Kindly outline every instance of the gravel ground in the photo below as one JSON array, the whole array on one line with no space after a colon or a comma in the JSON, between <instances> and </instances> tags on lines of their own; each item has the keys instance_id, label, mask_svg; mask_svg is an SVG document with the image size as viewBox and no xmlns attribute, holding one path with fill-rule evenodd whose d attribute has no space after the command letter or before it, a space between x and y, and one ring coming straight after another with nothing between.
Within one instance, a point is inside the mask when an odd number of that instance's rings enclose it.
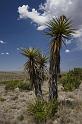
<instances>
[{"instance_id":1,"label":"gravel ground","mask_svg":"<svg viewBox=\"0 0 82 124\"><path fill-rule=\"evenodd\" d=\"M0 124L27 124L29 119L29 118L26 113L27 113L27 107L28 103L33 102L33 101L35 97L34 93L32 92L34 91L26 92L20 92L19 90L11 91L6 92L4 88L4 86L0 86Z\"/></svg>"},{"instance_id":2,"label":"gravel ground","mask_svg":"<svg viewBox=\"0 0 82 124\"><path fill-rule=\"evenodd\" d=\"M32 118L33 117L29 117L27 111L27 107L30 102L32 103L35 100L35 96L33 91L27 92L21 92L17 89L13 90L15 91L10 91L6 92L4 87L5 87L4 85L0 85L0 124L35 124ZM47 124L82 124L82 83L78 89L72 92L65 92L60 89L64 89L60 86L59 87L59 96L58 100L60 101L60 106L57 115L56 120L55 118L53 122L50 120L48 120ZM44 86L43 85L43 90L44 98L48 99L48 86L46 82Z\"/></svg>"}]
</instances>

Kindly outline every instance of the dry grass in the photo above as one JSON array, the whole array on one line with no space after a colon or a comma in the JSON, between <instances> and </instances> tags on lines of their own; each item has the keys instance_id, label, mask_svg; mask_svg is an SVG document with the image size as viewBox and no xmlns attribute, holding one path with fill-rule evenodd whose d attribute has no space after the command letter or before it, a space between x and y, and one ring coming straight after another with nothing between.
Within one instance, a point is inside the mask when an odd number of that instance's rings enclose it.
<instances>
[{"instance_id":1,"label":"dry grass","mask_svg":"<svg viewBox=\"0 0 82 124\"><path fill-rule=\"evenodd\" d=\"M24 72L0 72L0 82L4 81L15 80L24 80L25 79L25 75Z\"/></svg>"},{"instance_id":2,"label":"dry grass","mask_svg":"<svg viewBox=\"0 0 82 124\"><path fill-rule=\"evenodd\" d=\"M4 123L5 124L6 124L5 121L6 120L13 121L13 118L16 122L17 120L17 124L18 124L18 122L21 124L35 124L33 118L26 113L27 109L27 105L29 101L32 102L35 98L34 93L33 91L27 92L20 92L20 90L17 94L16 91L12 91L5 93L5 90L3 85L1 86L0 87L0 119L0 124L2 124L3 121ZM60 104L59 105L58 111L56 115L54 116L53 120L47 120L49 121L45 124L82 124L82 83L79 88L77 90L70 92L66 92L61 89L63 88L59 86L59 99L58 99ZM25 78L24 73L3 72L0 72L0 81L13 80L20 80ZM44 82L43 87L43 95L44 99L48 100L48 82ZM13 106L15 109L15 110L11 107ZM9 124L15 124L13 123L9 122L11 123ZM5 116L5 119L4 118Z\"/></svg>"},{"instance_id":3,"label":"dry grass","mask_svg":"<svg viewBox=\"0 0 82 124\"><path fill-rule=\"evenodd\" d=\"M70 101L69 102L63 101L64 104L61 104L59 107L58 113L57 113L59 117L58 119L58 123L56 124L82 124L82 102L76 101L77 102L73 101L74 102Z\"/></svg>"}]
</instances>

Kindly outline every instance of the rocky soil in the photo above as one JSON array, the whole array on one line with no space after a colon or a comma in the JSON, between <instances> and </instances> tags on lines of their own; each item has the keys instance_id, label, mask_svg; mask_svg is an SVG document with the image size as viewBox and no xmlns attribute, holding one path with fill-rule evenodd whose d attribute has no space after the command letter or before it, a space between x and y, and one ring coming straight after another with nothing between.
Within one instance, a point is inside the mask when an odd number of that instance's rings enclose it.
<instances>
[{"instance_id":1,"label":"rocky soil","mask_svg":"<svg viewBox=\"0 0 82 124\"><path fill-rule=\"evenodd\" d=\"M19 89L15 89L15 91L5 91L5 87L4 85L0 85L0 124L35 124L33 118L28 116L28 114L27 107L29 103L34 101L35 99L34 91L26 92L20 92ZM59 97L58 99L60 103L59 109L57 114L54 118L52 122L52 120L48 120L47 124L82 124L82 83L78 89L72 92L64 92L62 87L60 85L59 88ZM43 90L44 98L48 99L48 90L47 83L45 83L44 87L43 85Z\"/></svg>"}]
</instances>

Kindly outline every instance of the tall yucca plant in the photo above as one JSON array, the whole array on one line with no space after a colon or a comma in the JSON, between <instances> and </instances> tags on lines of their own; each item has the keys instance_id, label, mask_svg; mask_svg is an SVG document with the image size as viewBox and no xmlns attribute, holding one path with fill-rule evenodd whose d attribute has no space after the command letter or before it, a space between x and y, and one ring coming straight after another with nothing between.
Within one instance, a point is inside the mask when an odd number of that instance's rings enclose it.
<instances>
[{"instance_id":1,"label":"tall yucca plant","mask_svg":"<svg viewBox=\"0 0 82 124\"><path fill-rule=\"evenodd\" d=\"M36 76L36 66L37 68L36 58L38 54L38 50L34 48L26 48L22 49L21 55L22 53L25 57L29 58L28 59L24 66L25 66L25 69L28 73L30 77L31 85L32 88L34 85L35 90L35 94L37 97L38 91L38 85L36 79L37 81Z\"/></svg>"},{"instance_id":2,"label":"tall yucca plant","mask_svg":"<svg viewBox=\"0 0 82 124\"><path fill-rule=\"evenodd\" d=\"M42 89L41 88L45 78L45 75L46 65L48 58L48 57L44 55L39 52L37 57L37 61L38 65L37 68L37 72L38 86L39 94L41 97L42 93Z\"/></svg>"},{"instance_id":3,"label":"tall yucca plant","mask_svg":"<svg viewBox=\"0 0 82 124\"><path fill-rule=\"evenodd\" d=\"M50 76L49 85L50 83L49 90L49 98L52 99L56 98L56 100L58 96L57 85L57 77L59 72L60 74L60 50L62 46L62 44L65 44L65 39L67 39L72 35L70 34L74 33L72 27L70 19L68 19L63 15L64 16L60 16L60 18L58 18L54 19L54 18L47 24L48 28L48 32L46 34L51 36L52 38L52 40L50 46L50 66L49 70Z\"/></svg>"}]
</instances>

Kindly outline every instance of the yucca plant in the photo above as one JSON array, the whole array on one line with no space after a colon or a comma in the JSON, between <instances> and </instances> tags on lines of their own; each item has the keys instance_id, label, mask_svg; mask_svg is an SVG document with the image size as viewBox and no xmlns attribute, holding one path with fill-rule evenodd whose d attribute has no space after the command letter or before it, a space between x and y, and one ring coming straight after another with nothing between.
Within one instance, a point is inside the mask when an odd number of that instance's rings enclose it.
<instances>
[{"instance_id":1,"label":"yucca plant","mask_svg":"<svg viewBox=\"0 0 82 124\"><path fill-rule=\"evenodd\" d=\"M37 97L38 91L38 85L36 79L37 81L36 76L36 66L37 68L36 64L37 66L36 60L36 56L38 56L38 50L34 48L26 48L22 49L21 55L22 54L26 57L28 58L25 64L24 63L25 69L28 73L30 78L31 84L32 89L34 86L35 90L35 94Z\"/></svg>"},{"instance_id":2,"label":"yucca plant","mask_svg":"<svg viewBox=\"0 0 82 124\"><path fill-rule=\"evenodd\" d=\"M42 95L42 89L41 88L44 81L45 75L46 65L48 58L48 57L44 55L39 52L38 51L38 55L36 59L36 60L38 64L37 69L36 73L37 72L38 85L38 89L40 93L39 95Z\"/></svg>"},{"instance_id":3,"label":"yucca plant","mask_svg":"<svg viewBox=\"0 0 82 124\"><path fill-rule=\"evenodd\" d=\"M44 80L44 73L45 65L47 61L47 57L41 54L37 49L33 48L27 48L29 49L26 48L21 50L23 51L21 53L28 58L25 64L24 63L25 69L28 73L30 77L31 84L32 85L30 86L35 88L35 95L38 97L42 97L42 91L41 87Z\"/></svg>"},{"instance_id":4,"label":"yucca plant","mask_svg":"<svg viewBox=\"0 0 82 124\"><path fill-rule=\"evenodd\" d=\"M70 19L68 19L63 15L61 16L59 17L61 18L55 18L55 19L53 18L48 24L47 22L48 30L46 34L50 36L51 36L52 40L50 46L50 65L49 72L50 76L49 85L50 83L49 90L49 98L52 99L56 98L56 100L58 96L57 85L57 81L58 73L60 73L60 51L63 43L64 45L65 43L65 39L68 39L72 34L73 32L74 34L72 27Z\"/></svg>"}]
</instances>

